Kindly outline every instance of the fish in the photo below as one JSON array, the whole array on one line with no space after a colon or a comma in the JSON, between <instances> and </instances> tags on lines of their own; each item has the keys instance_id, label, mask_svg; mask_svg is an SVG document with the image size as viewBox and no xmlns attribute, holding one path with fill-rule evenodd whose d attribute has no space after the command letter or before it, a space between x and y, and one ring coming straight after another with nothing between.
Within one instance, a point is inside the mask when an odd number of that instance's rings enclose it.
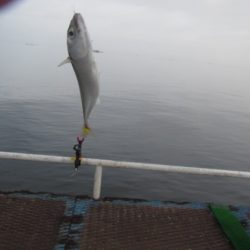
<instances>
[{"instance_id":1,"label":"fish","mask_svg":"<svg viewBox=\"0 0 250 250\"><path fill-rule=\"evenodd\" d=\"M88 119L93 109L99 98L99 77L95 60L93 55L93 51L87 28L83 18L80 13L75 13L73 17L70 22L67 32L67 41L68 57L61 63L57 66L61 66L66 63L71 63L77 79L79 87L81 98L83 112L84 126L84 133L89 133L90 129L89 123Z\"/></svg>"}]
</instances>

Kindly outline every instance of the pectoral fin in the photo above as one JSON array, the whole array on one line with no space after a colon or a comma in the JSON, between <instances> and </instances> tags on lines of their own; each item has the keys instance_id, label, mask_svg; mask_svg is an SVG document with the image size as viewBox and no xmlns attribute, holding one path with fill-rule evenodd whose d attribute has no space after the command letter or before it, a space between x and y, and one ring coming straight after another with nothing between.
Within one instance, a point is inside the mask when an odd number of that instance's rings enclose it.
<instances>
[{"instance_id":1,"label":"pectoral fin","mask_svg":"<svg viewBox=\"0 0 250 250\"><path fill-rule=\"evenodd\" d=\"M69 57L67 58L61 62L58 66L59 67L67 63L71 63L71 61Z\"/></svg>"}]
</instances>

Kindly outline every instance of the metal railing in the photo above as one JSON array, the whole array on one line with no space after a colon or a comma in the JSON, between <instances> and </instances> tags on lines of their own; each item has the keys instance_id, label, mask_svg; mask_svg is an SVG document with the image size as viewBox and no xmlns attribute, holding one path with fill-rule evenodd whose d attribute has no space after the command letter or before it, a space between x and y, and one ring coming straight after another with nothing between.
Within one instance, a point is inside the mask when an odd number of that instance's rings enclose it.
<instances>
[{"instance_id":1,"label":"metal railing","mask_svg":"<svg viewBox=\"0 0 250 250\"><path fill-rule=\"evenodd\" d=\"M190 174L209 175L216 176L237 177L246 178L250 178L250 172L244 171L237 171L217 169L213 169L194 167L189 167L169 165L155 164L142 163L134 162L116 161L110 160L96 159L82 158L81 160L82 164L96 167L94 180L93 195L93 199L99 199L101 193L102 171L102 167L125 168L159 171L175 173ZM54 156L48 155L28 154L22 153L6 152L0 151L0 159L26 160L31 161L36 161L56 163L64 163L66 164L74 162L74 158L70 157Z\"/></svg>"}]
</instances>

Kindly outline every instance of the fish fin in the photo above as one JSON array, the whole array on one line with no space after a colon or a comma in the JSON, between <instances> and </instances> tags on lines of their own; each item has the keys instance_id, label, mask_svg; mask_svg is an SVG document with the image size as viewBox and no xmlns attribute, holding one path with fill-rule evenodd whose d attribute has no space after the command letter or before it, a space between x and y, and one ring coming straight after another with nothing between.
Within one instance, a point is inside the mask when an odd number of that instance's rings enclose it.
<instances>
[{"instance_id":1,"label":"fish fin","mask_svg":"<svg viewBox=\"0 0 250 250\"><path fill-rule=\"evenodd\" d=\"M98 96L96 103L98 105L101 103L100 98Z\"/></svg>"},{"instance_id":2,"label":"fish fin","mask_svg":"<svg viewBox=\"0 0 250 250\"><path fill-rule=\"evenodd\" d=\"M59 67L67 63L71 63L71 59L68 57L66 59L61 62L58 66Z\"/></svg>"}]
</instances>

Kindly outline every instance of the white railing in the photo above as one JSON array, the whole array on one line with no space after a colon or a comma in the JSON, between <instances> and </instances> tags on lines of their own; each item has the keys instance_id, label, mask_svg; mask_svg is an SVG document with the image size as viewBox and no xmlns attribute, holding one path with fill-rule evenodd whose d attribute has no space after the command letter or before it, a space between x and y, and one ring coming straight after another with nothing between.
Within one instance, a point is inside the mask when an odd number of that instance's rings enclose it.
<instances>
[{"instance_id":1,"label":"white railing","mask_svg":"<svg viewBox=\"0 0 250 250\"><path fill-rule=\"evenodd\" d=\"M168 172L174 173L193 174L220 176L235 177L250 178L250 172L244 171L237 171L217 169L213 169L194 167L175 166L171 165L152 164L132 162L119 161L96 159L82 158L80 162L84 165L95 166L96 168L94 180L93 197L95 200L100 198L101 191L102 171L102 167L127 168L139 169L144 170L150 170ZM22 153L4 152L0 151L0 159L26 160L31 161L36 161L58 163L71 163L75 162L73 157L52 156L48 155L26 154Z\"/></svg>"}]
</instances>

